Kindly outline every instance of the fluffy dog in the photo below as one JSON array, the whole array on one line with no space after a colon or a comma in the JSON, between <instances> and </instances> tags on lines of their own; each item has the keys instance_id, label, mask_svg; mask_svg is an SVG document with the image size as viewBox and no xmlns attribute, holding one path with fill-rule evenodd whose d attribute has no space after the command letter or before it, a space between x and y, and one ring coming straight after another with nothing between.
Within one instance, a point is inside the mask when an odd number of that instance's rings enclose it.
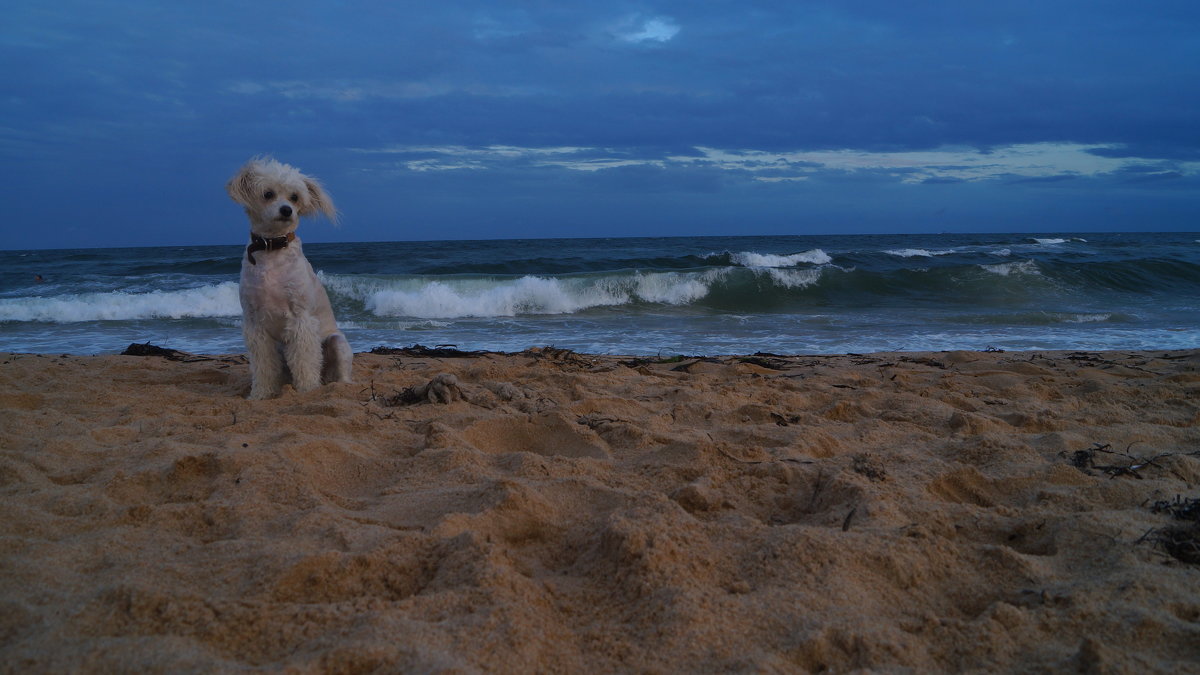
<instances>
[{"instance_id":1,"label":"fluffy dog","mask_svg":"<svg viewBox=\"0 0 1200 675\"><path fill-rule=\"evenodd\" d=\"M250 222L250 241L241 264L240 297L243 313L243 332L250 364L252 383L249 399L275 398L289 378L297 391L307 391L329 382L351 382L352 352L346 338L338 329L327 293L303 253L300 239L295 236L299 218L320 212L336 223L337 213L332 200L317 181L294 168L270 158L255 158L248 162L226 185L232 200L244 206Z\"/></svg>"}]
</instances>

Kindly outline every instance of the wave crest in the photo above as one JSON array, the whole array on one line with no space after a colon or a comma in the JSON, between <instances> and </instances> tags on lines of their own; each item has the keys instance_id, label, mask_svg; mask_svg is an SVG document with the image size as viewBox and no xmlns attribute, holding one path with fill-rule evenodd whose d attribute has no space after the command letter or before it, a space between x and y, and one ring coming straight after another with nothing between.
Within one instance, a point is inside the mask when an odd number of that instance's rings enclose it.
<instances>
[{"instance_id":1,"label":"wave crest","mask_svg":"<svg viewBox=\"0 0 1200 675\"><path fill-rule=\"evenodd\" d=\"M1037 263L1031 260L1024 260L1022 261L979 265L980 268L988 272L1001 276L1007 277L1013 275L1031 275L1042 276Z\"/></svg>"},{"instance_id":2,"label":"wave crest","mask_svg":"<svg viewBox=\"0 0 1200 675\"><path fill-rule=\"evenodd\" d=\"M473 279L441 279L413 278L393 280L363 280L332 275L323 278L332 291L358 299L372 315L384 317L412 317L428 319L443 319L477 317L501 317L531 314L569 314L593 308L627 305L637 302L670 305L690 304L707 296L713 284L728 273L724 270L711 270L699 273L639 273L617 276L548 277L526 276L510 279L479 278Z\"/></svg>"},{"instance_id":3,"label":"wave crest","mask_svg":"<svg viewBox=\"0 0 1200 675\"><path fill-rule=\"evenodd\" d=\"M814 249L789 255L757 253L749 251L729 254L730 259L734 264L745 267L767 267L772 268L793 267L800 264L822 265L832 263L832 258L821 249Z\"/></svg>"},{"instance_id":4,"label":"wave crest","mask_svg":"<svg viewBox=\"0 0 1200 675\"><path fill-rule=\"evenodd\" d=\"M57 323L121 320L154 319L168 319L241 316L241 309L237 282L223 283L182 290L133 293L118 291L43 297L24 297L0 299L0 321L31 321Z\"/></svg>"},{"instance_id":5,"label":"wave crest","mask_svg":"<svg viewBox=\"0 0 1200 675\"><path fill-rule=\"evenodd\" d=\"M956 250L932 250L922 249L906 248L904 249L895 249L883 251L887 254L903 258L918 257L931 257L955 254Z\"/></svg>"}]
</instances>

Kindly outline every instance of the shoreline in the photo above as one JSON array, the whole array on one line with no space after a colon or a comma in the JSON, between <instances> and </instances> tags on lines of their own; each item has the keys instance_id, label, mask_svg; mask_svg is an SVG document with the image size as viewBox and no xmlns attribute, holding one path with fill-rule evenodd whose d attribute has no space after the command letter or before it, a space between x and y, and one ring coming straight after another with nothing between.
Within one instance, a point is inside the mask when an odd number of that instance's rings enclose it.
<instances>
[{"instance_id":1,"label":"shoreline","mask_svg":"<svg viewBox=\"0 0 1200 675\"><path fill-rule=\"evenodd\" d=\"M512 351L548 344L594 354L746 354L758 351L792 354L1003 348L1011 350L1082 349L1187 349L1199 347L1193 327L1200 324L1196 282L1200 251L1191 237L1129 233L1076 239L1011 233L860 237L818 236L805 241L767 236L591 241L559 246L531 240L512 240L481 248L446 242L337 245L314 260L351 346L363 351L377 345L458 343L461 348ZM0 305L7 332L0 351L87 353L121 351L131 340L159 342L199 354L242 351L237 279L240 258L212 251L157 248L87 256L9 257L11 285Z\"/></svg>"},{"instance_id":2,"label":"shoreline","mask_svg":"<svg viewBox=\"0 0 1200 675\"><path fill-rule=\"evenodd\" d=\"M1102 669L1170 672L1200 661L1200 560L1189 557L1200 536L1190 510L1200 497L1200 350L933 352L644 359L543 348L514 353L453 354L409 351L355 354L355 382L248 402L249 375L242 355L119 356L0 354L0 566L0 670L213 669L548 671L911 669L928 671Z\"/></svg>"},{"instance_id":3,"label":"shoreline","mask_svg":"<svg viewBox=\"0 0 1200 675\"><path fill-rule=\"evenodd\" d=\"M355 357L375 355L421 358L445 358L513 357L522 356L538 357L560 353L600 360L635 360L656 363L664 363L691 360L725 360L758 357L788 359L858 357L879 357L907 355L981 354L1003 357L1062 358L1072 354L1106 356L1126 355L1145 358L1159 353L1173 359L1200 353L1200 347L1150 347L1094 349L1080 348L1028 349L1007 349L991 347L980 349L907 349L851 352L815 352L781 353L764 351L740 353L689 354L668 352L649 354L588 352L548 345L535 345L516 351L459 349L456 344L430 346L415 343L404 347L378 345L370 349L353 352ZM11 351L0 350L0 358L17 357L105 358L114 356L165 357L172 361L171 355L202 360L245 359L245 352L189 352L151 342L131 343L123 352L90 353Z\"/></svg>"}]
</instances>

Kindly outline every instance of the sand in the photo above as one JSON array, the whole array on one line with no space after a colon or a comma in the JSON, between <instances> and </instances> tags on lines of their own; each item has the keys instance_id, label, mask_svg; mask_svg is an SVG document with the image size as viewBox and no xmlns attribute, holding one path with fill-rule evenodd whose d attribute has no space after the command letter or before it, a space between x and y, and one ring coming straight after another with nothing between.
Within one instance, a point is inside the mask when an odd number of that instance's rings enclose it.
<instances>
[{"instance_id":1,"label":"sand","mask_svg":"<svg viewBox=\"0 0 1200 675\"><path fill-rule=\"evenodd\" d=\"M157 356L0 355L0 670L7 672L203 672L259 669L292 672L818 672L825 671L1200 672L1200 559L1192 548L1200 483L1200 352L924 353L638 361L546 350L471 358L356 354L355 381L268 401L247 401L249 374L241 357L173 360Z\"/></svg>"}]
</instances>

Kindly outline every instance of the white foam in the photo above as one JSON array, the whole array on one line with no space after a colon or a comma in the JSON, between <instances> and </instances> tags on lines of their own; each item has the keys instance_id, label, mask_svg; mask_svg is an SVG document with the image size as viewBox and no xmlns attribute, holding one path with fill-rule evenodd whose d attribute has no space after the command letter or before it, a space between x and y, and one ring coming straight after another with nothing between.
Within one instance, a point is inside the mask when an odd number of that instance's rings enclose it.
<instances>
[{"instance_id":1,"label":"white foam","mask_svg":"<svg viewBox=\"0 0 1200 675\"><path fill-rule=\"evenodd\" d=\"M1041 274L1035 262L1031 260L1024 261L982 265L979 266L985 271L1002 276L1009 276L1014 274L1037 275Z\"/></svg>"},{"instance_id":2,"label":"white foam","mask_svg":"<svg viewBox=\"0 0 1200 675\"><path fill-rule=\"evenodd\" d=\"M1043 245L1056 245L1071 242L1087 243L1086 239L1075 237L1070 238L1032 238L1029 240L1036 244Z\"/></svg>"},{"instance_id":3,"label":"white foam","mask_svg":"<svg viewBox=\"0 0 1200 675\"><path fill-rule=\"evenodd\" d=\"M932 251L924 249L917 249L907 248L905 249L897 249L883 251L887 254L904 258L915 257L930 257L954 254L955 250L936 250Z\"/></svg>"},{"instance_id":4,"label":"white foam","mask_svg":"<svg viewBox=\"0 0 1200 675\"><path fill-rule=\"evenodd\" d=\"M715 270L699 274L671 273L643 273L636 276L637 283L633 290L632 296L648 302L675 305L689 304L705 297L714 282L724 277L728 272Z\"/></svg>"},{"instance_id":5,"label":"white foam","mask_svg":"<svg viewBox=\"0 0 1200 675\"><path fill-rule=\"evenodd\" d=\"M27 297L0 299L0 321L34 321L60 323L92 321L180 318L221 317L237 316L241 314L237 282L225 282L220 284L175 291L160 291L145 293L130 293L118 291L43 297Z\"/></svg>"},{"instance_id":6,"label":"white foam","mask_svg":"<svg viewBox=\"0 0 1200 675\"><path fill-rule=\"evenodd\" d=\"M747 267L769 267L773 268L792 267L801 264L810 264L819 265L832 263L832 258L821 249L814 249L803 252L789 255L767 254L752 252L742 252L730 254L732 261L736 264Z\"/></svg>"},{"instance_id":7,"label":"white foam","mask_svg":"<svg viewBox=\"0 0 1200 675\"><path fill-rule=\"evenodd\" d=\"M705 297L715 281L724 276L724 270L711 270L703 273L642 273L624 276L554 278L528 276L512 279L455 279L429 280L417 278L388 281L380 280L364 284L337 277L327 277L327 283L336 290L359 298L375 316L439 319L474 317L504 317L539 314L568 314L597 307L626 305L637 301L673 305L685 305Z\"/></svg>"},{"instance_id":8,"label":"white foam","mask_svg":"<svg viewBox=\"0 0 1200 675\"><path fill-rule=\"evenodd\" d=\"M337 322L339 329L348 330L399 330L397 331L442 328L449 327L451 323L435 320L399 321L360 321L346 320L339 318Z\"/></svg>"},{"instance_id":9,"label":"white foam","mask_svg":"<svg viewBox=\"0 0 1200 675\"><path fill-rule=\"evenodd\" d=\"M1087 313L1069 314L1060 313L1052 315L1066 323L1093 323L1106 322L1113 318L1113 314L1107 313L1085 314Z\"/></svg>"},{"instance_id":10,"label":"white foam","mask_svg":"<svg viewBox=\"0 0 1200 675\"><path fill-rule=\"evenodd\" d=\"M809 287L817 283L820 279L822 275L822 269L812 269L792 270L769 268L765 270L776 284L790 289L805 288Z\"/></svg>"}]
</instances>

